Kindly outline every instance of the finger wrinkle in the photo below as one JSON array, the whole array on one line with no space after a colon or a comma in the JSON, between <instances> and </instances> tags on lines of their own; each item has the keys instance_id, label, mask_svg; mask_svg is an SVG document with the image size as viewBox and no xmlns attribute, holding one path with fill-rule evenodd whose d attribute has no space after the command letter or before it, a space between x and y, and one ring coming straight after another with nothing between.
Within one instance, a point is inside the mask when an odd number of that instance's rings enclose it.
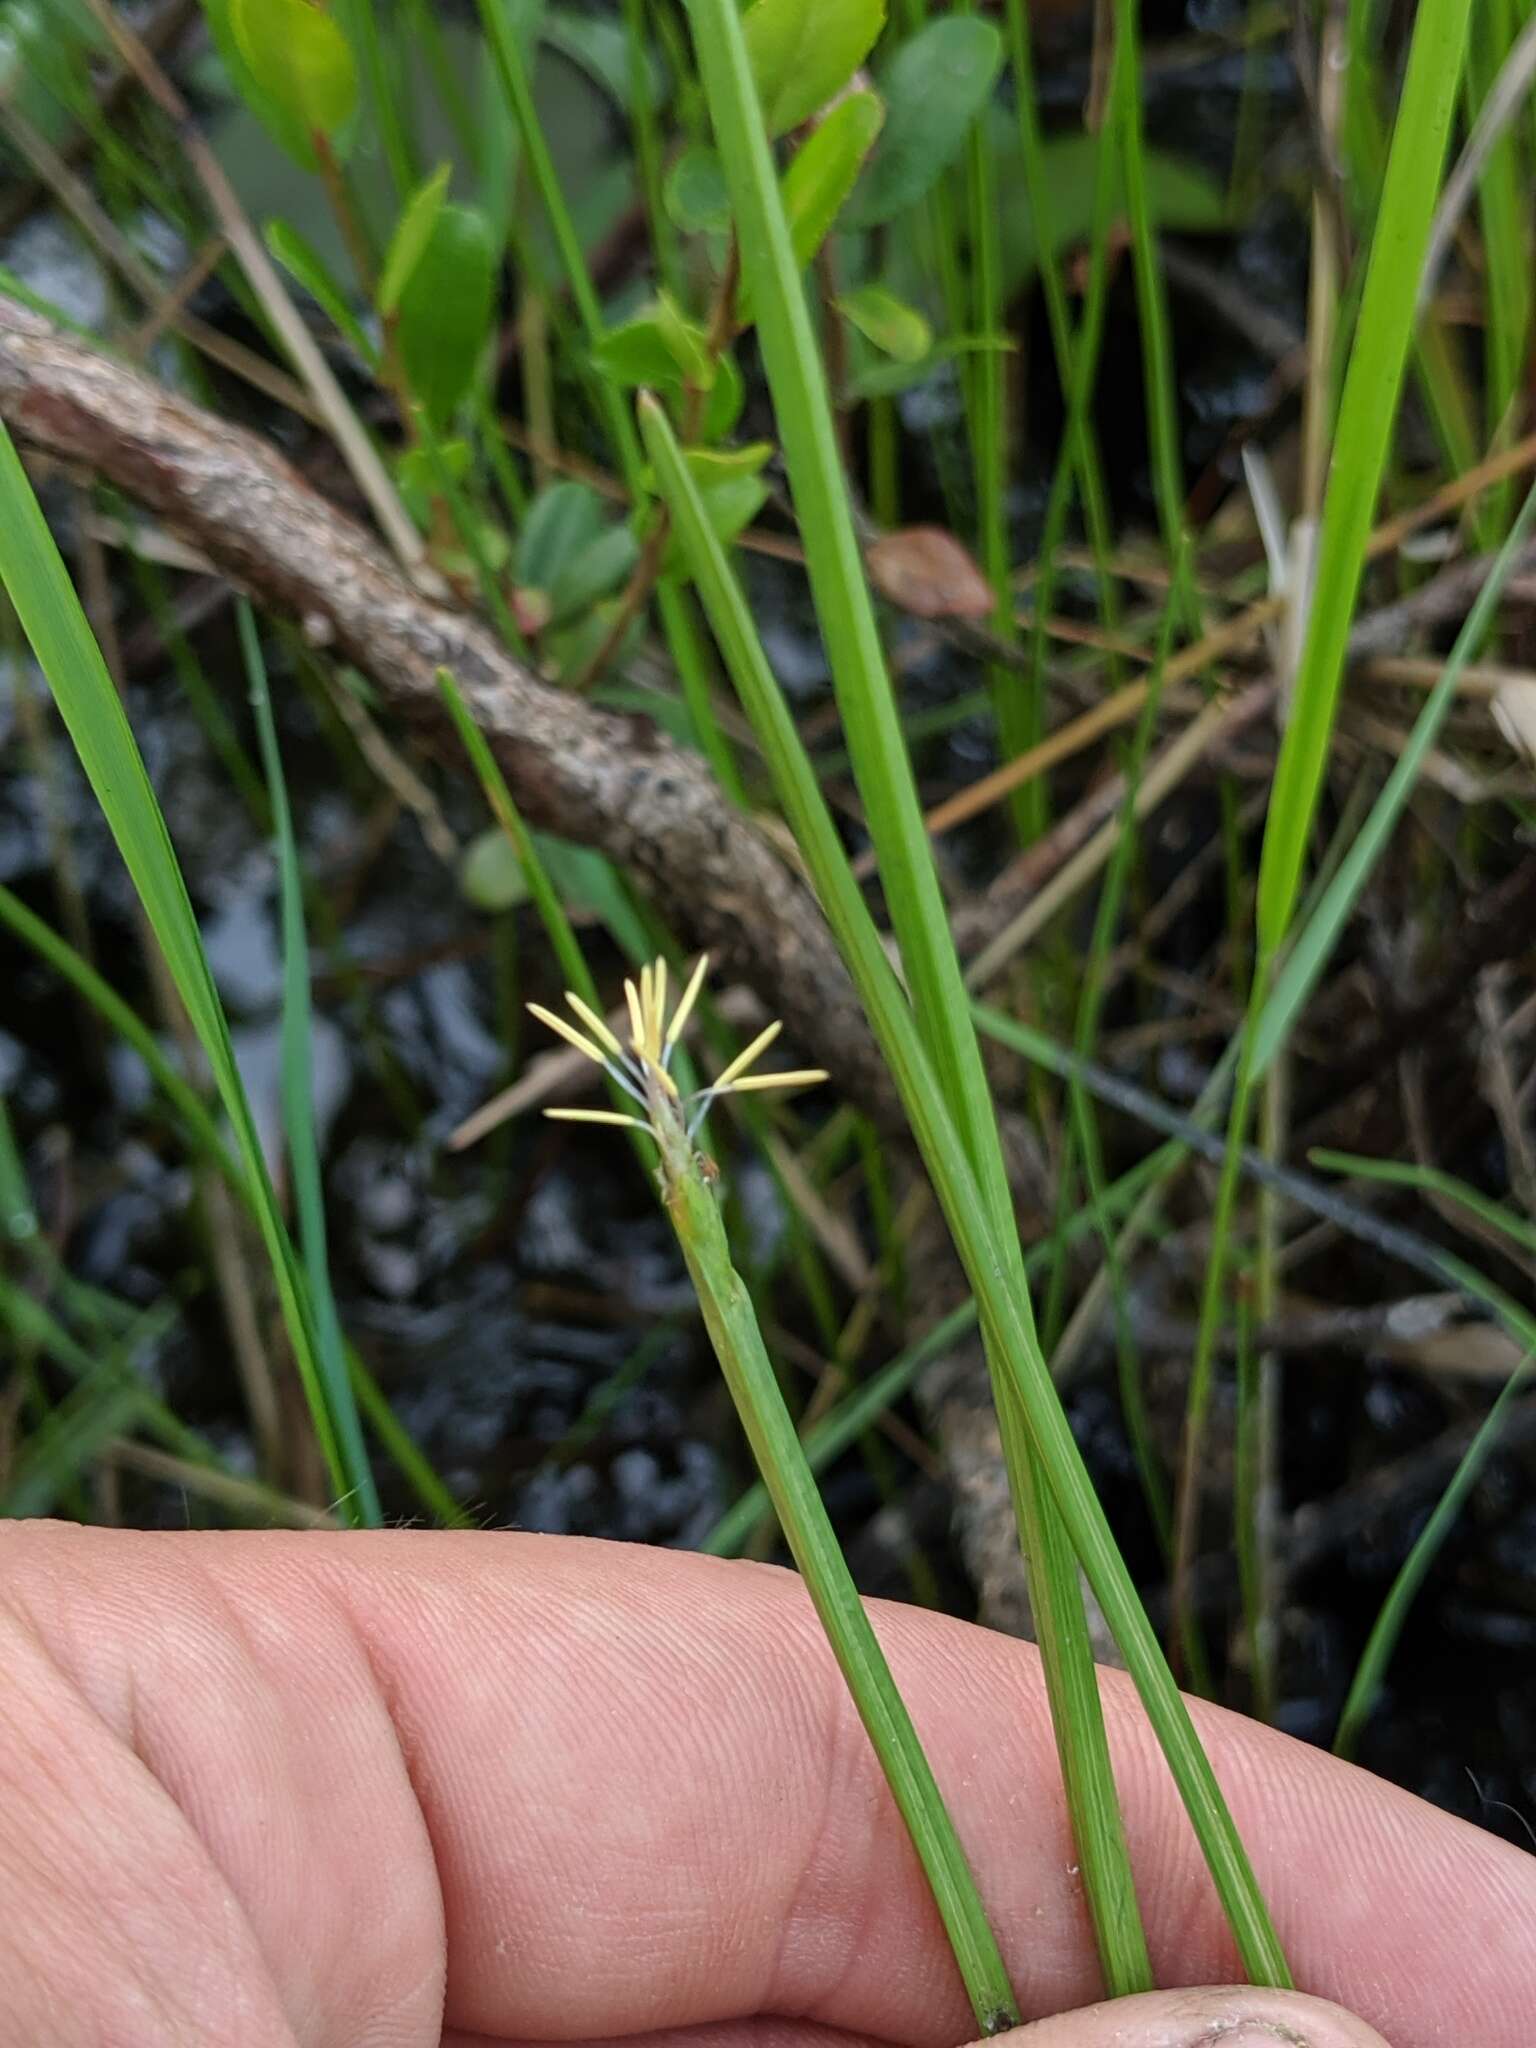
<instances>
[{"instance_id":1,"label":"finger wrinkle","mask_svg":"<svg viewBox=\"0 0 1536 2048\"><path fill-rule=\"evenodd\" d=\"M803 1846L788 1883L778 1946L766 1975L761 2009L797 2020L838 2009L838 1998L858 1964L876 1914L879 1889L877 1808L867 1796L868 1736L844 1690L830 1695L823 1684L797 1685L794 1718L804 1727L804 1754L824 1761L811 1780L819 1793L816 1813L802 1815ZM808 1664L788 1645L787 1670L805 1672ZM863 1819L862 1841L854 1845L848 1816ZM825 1646L815 1645L812 1662Z\"/></svg>"},{"instance_id":2,"label":"finger wrinkle","mask_svg":"<svg viewBox=\"0 0 1536 2048\"><path fill-rule=\"evenodd\" d=\"M0 1948L0 2003L10 2039L67 2048L119 2041L202 2048L215 2015L227 2048L297 2048L248 1927L163 1787L96 1710L11 1598L0 1640L0 1894L6 1904Z\"/></svg>"},{"instance_id":3,"label":"finger wrinkle","mask_svg":"<svg viewBox=\"0 0 1536 2048\"><path fill-rule=\"evenodd\" d=\"M447 1975L446 1911L432 1814L417 1768L423 1745L411 1709L409 1692L402 1690L384 1646L362 1618L329 1587L325 1591L339 1631L349 1639L375 1690L380 1721L392 1745L397 1778L409 1801L418 1827L415 1863L427 1876L426 1886L417 1889L416 1906L423 1957L421 1975L401 2001L416 2018L440 2029L443 2024Z\"/></svg>"}]
</instances>

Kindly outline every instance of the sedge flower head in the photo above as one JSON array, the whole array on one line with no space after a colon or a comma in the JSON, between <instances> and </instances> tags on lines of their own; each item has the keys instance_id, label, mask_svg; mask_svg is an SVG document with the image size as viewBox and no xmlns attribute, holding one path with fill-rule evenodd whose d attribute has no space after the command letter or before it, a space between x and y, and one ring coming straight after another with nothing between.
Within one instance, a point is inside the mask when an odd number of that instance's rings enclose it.
<instances>
[{"instance_id":1,"label":"sedge flower head","mask_svg":"<svg viewBox=\"0 0 1536 2048\"><path fill-rule=\"evenodd\" d=\"M624 987L629 1027L627 1043L580 995L566 990L564 998L576 1022L535 1003L528 1006L534 1016L601 1068L617 1086L638 1104L643 1116L611 1110L549 1109L544 1113L551 1119L634 1127L660 1135L661 1124L682 1124L691 1140L713 1103L725 1095L786 1089L817 1084L829 1077L820 1069L751 1071L783 1030L779 1022L771 1023L707 1086L683 1096L670 1072L674 1053L693 1012L707 972L708 955L702 955L670 1012L668 971L664 958L642 967L637 981L626 979Z\"/></svg>"}]
</instances>

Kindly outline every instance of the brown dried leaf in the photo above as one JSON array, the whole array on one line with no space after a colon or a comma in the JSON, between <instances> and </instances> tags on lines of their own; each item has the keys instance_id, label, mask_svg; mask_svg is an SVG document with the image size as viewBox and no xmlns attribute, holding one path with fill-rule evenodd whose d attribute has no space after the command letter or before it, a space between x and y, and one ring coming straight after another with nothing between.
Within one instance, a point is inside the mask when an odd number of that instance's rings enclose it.
<instances>
[{"instance_id":1,"label":"brown dried leaf","mask_svg":"<svg viewBox=\"0 0 1536 2048\"><path fill-rule=\"evenodd\" d=\"M956 618L978 620L991 617L996 601L992 588L971 555L947 530L936 526L916 526L898 530L873 542L865 553L871 581L882 596L911 615L926 619Z\"/></svg>"}]
</instances>

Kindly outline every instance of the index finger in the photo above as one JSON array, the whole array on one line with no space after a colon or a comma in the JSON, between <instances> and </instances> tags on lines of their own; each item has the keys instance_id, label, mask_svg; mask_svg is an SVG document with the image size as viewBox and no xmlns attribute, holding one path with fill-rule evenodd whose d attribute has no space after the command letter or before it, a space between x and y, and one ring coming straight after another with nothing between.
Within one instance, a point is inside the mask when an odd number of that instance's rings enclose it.
<instances>
[{"instance_id":1,"label":"index finger","mask_svg":"<svg viewBox=\"0 0 1536 2048\"><path fill-rule=\"evenodd\" d=\"M450 2027L497 2038L573 2040L773 2013L934 2048L975 2031L913 1856L799 1581L784 1571L576 1540L486 1535L128 1537L57 1531L44 1545L54 1583L71 1552L78 1589L69 1657L127 1672L136 1737L179 1757L182 1783L199 1774L220 1803L220 1862L259 1932L269 1893L356 1953L369 1937L317 1880L297 1828L288 1867L273 1874L269 1834L230 1818L248 1686L230 1676L235 1655L259 1665L263 1745L293 1744L304 1764L285 1776L336 1791L318 1824L366 1856L403 1763L443 1900ZM1213 1708L1197 1718L1302 1987L1357 2011L1399 2048L1467 2038L1495 2048L1525 2044L1536 1993L1536 1861L1354 1769ZM874 1620L972 1859L1027 2015L1085 2005L1101 1990L1061 1795L1036 1653L1026 1646L917 1610L875 1605ZM1105 1704L1149 1939L1160 1983L1231 1982L1236 1966L1201 1859L1129 1684L1106 1673ZM210 1660L208 1628L242 1639ZM189 1603L208 1609L207 1625L184 1626Z\"/></svg>"}]
</instances>

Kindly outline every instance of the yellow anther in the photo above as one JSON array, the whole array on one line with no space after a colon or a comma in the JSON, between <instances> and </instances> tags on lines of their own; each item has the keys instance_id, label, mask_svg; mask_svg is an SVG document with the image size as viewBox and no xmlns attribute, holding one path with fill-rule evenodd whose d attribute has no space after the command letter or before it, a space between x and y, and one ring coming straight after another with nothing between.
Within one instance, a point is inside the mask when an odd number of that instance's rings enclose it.
<instances>
[{"instance_id":1,"label":"yellow anther","mask_svg":"<svg viewBox=\"0 0 1536 2048\"><path fill-rule=\"evenodd\" d=\"M713 1084L713 1092L720 1092L731 1086L741 1074L746 1072L782 1032L782 1024L775 1020L761 1032L725 1069Z\"/></svg>"},{"instance_id":2,"label":"yellow anther","mask_svg":"<svg viewBox=\"0 0 1536 2048\"><path fill-rule=\"evenodd\" d=\"M564 1019L539 1005L531 1003L527 1006L533 1015L597 1065L606 1066L606 1060L603 1051L593 1044Z\"/></svg>"},{"instance_id":3,"label":"yellow anther","mask_svg":"<svg viewBox=\"0 0 1536 2048\"><path fill-rule=\"evenodd\" d=\"M583 1001L575 992L567 990L564 997L570 1007L592 1033L595 1039L610 1053L620 1059L624 1057L622 1045L605 1020Z\"/></svg>"},{"instance_id":4,"label":"yellow anther","mask_svg":"<svg viewBox=\"0 0 1536 2048\"><path fill-rule=\"evenodd\" d=\"M738 1093L815 1085L827 1080L829 1076L825 1070L790 1070L746 1076L729 1084L729 1092ZM717 1086L715 1093L728 1092Z\"/></svg>"},{"instance_id":5,"label":"yellow anther","mask_svg":"<svg viewBox=\"0 0 1536 2048\"><path fill-rule=\"evenodd\" d=\"M708 954L701 954L674 1012L663 1046L663 1059L669 1058L672 1049L679 1040L690 1017L703 983L708 967Z\"/></svg>"},{"instance_id":6,"label":"yellow anther","mask_svg":"<svg viewBox=\"0 0 1536 2048\"><path fill-rule=\"evenodd\" d=\"M566 1108L549 1108L544 1113L546 1117L553 1120L575 1123L636 1128L647 1132L650 1127L643 1119L613 1111Z\"/></svg>"}]
</instances>

